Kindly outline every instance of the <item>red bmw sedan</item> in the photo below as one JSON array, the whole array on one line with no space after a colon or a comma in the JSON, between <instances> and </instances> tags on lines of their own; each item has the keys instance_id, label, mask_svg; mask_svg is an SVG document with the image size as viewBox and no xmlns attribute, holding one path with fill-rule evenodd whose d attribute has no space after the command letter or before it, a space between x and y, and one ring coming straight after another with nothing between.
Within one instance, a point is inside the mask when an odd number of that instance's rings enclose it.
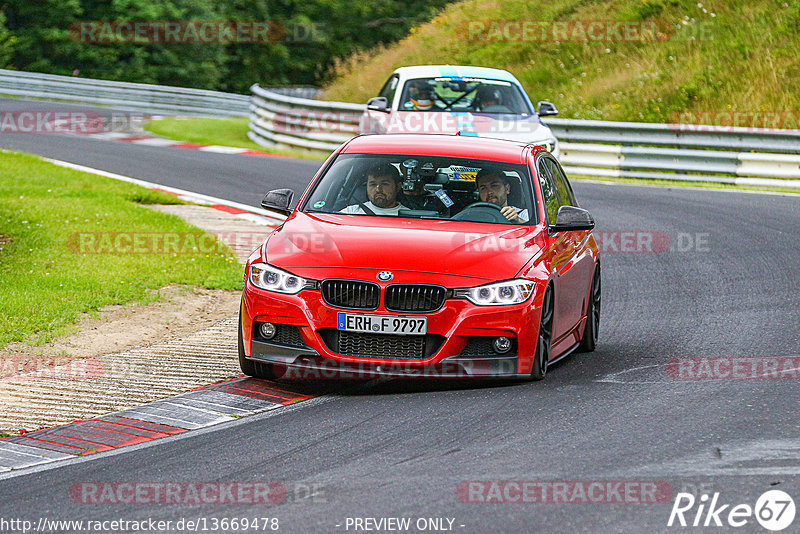
<instances>
[{"instance_id":1,"label":"red bmw sedan","mask_svg":"<svg viewBox=\"0 0 800 534\"><path fill-rule=\"evenodd\" d=\"M442 377L525 377L540 381L546 374L548 365L576 351L593 351L597 342L601 302L601 272L592 216L580 206L558 161L542 147L508 141L462 136L400 134L356 137L339 148L322 166L293 210L291 189L269 191L261 205L289 216L247 260L239 329L239 362L245 375L266 378L397 376Z\"/></svg>"}]
</instances>

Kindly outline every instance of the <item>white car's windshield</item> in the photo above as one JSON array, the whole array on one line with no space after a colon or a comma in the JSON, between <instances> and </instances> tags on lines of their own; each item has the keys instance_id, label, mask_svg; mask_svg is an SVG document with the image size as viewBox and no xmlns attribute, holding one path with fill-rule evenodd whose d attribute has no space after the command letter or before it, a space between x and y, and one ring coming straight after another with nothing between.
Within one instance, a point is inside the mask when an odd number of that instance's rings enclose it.
<instances>
[{"instance_id":1,"label":"white car's windshield","mask_svg":"<svg viewBox=\"0 0 800 534\"><path fill-rule=\"evenodd\" d=\"M529 171L525 165L439 156L401 155L340 155L321 177L302 209L307 212L339 213L349 215L468 221L504 224L527 224L535 221L537 213L531 192Z\"/></svg>"},{"instance_id":2,"label":"white car's windshield","mask_svg":"<svg viewBox=\"0 0 800 534\"><path fill-rule=\"evenodd\" d=\"M528 104L524 99L519 88L514 84L504 81L474 78L464 78L458 79L439 77L437 78L420 78L408 80L404 85L399 106L399 111L440 111L515 114L531 114Z\"/></svg>"}]
</instances>

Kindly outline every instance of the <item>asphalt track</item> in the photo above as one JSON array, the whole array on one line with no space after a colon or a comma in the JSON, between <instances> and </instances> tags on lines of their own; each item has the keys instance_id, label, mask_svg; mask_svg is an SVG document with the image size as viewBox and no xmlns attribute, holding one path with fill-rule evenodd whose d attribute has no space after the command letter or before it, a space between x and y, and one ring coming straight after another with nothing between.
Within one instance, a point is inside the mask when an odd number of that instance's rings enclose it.
<instances>
[{"instance_id":1,"label":"asphalt track","mask_svg":"<svg viewBox=\"0 0 800 534\"><path fill-rule=\"evenodd\" d=\"M118 451L98 454L0 480L0 518L84 520L279 517L281 532L347 532L347 518L377 517L452 518L454 532L639 532L700 531L667 526L674 495L657 504L603 503L477 503L460 501L456 489L465 481L652 481L669 484L673 492L720 493L719 503L753 505L764 490L786 490L800 505L800 379L683 380L670 375L665 365L674 358L800 357L800 263L800 203L797 197L658 187L574 183L579 202L594 214L600 232L634 231L669 240L670 249L654 253L607 252L602 256L604 297L599 346L595 353L572 356L552 369L541 383L433 382L394 381L363 384L287 409ZM255 205L268 188L285 186L300 190L318 163L275 158L219 155L50 135L0 135L0 145ZM277 481L289 488L288 500L278 505L95 505L72 502L68 491L76 482L125 482ZM704 531L766 532L751 518L744 528L708 528ZM313 497L302 498L313 484L320 488ZM784 532L799 532L799 518ZM617 242L606 232L606 246ZM697 506L685 518L693 521Z\"/></svg>"}]
</instances>

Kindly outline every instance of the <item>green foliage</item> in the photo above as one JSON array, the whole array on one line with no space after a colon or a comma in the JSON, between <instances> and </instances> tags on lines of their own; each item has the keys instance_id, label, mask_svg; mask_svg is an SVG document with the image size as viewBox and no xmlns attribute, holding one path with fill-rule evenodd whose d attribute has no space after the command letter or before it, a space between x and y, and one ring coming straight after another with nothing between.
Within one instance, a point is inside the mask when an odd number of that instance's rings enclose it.
<instances>
[{"instance_id":1,"label":"green foliage","mask_svg":"<svg viewBox=\"0 0 800 534\"><path fill-rule=\"evenodd\" d=\"M794 113L800 105L800 55L796 52L800 37L800 3L780 0L605 0L555 0L545 3L516 0L464 0L448 5L436 18L396 44L352 57L337 73L338 77L327 85L323 98L363 103L375 95L392 70L403 65L448 63L502 68L514 72L534 102L545 98L557 104L563 118L664 122L674 120L680 111L769 111ZM656 25L655 38L554 39L551 33L542 38L520 39L486 31L468 39L469 24L493 21L549 21L568 25L593 21L646 22Z\"/></svg>"},{"instance_id":2,"label":"green foliage","mask_svg":"<svg viewBox=\"0 0 800 534\"><path fill-rule=\"evenodd\" d=\"M208 0L0 0L0 15L6 13L8 32L4 32L3 21L0 17L0 63L21 70L88 77L244 92L255 82L267 85L318 84L331 73L335 60L344 58L357 51L396 41L404 37L412 27L426 21L451 0L423 0L359 2L352 0L231 0L223 3ZM139 43L125 39L112 42L87 42L86 35L99 35L98 31L82 33L80 22L105 22L170 21L218 21L269 22L274 30L266 42Z\"/></svg>"},{"instance_id":3,"label":"green foliage","mask_svg":"<svg viewBox=\"0 0 800 534\"><path fill-rule=\"evenodd\" d=\"M0 10L0 68L5 67L8 63L13 54L14 47L16 43L16 38L10 33L6 27L6 18L3 12Z\"/></svg>"}]
</instances>

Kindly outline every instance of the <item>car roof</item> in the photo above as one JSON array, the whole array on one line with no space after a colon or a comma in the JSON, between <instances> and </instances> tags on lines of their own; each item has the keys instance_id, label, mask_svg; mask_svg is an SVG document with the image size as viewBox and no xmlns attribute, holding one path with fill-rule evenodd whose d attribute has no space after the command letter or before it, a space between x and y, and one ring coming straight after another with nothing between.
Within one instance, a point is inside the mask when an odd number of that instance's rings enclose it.
<instances>
[{"instance_id":1,"label":"car roof","mask_svg":"<svg viewBox=\"0 0 800 534\"><path fill-rule=\"evenodd\" d=\"M406 79L415 78L438 77L457 78L482 78L506 81L520 85L519 81L510 72L500 69L484 67L468 66L446 65L424 65L420 66L410 66L397 68L394 72Z\"/></svg>"},{"instance_id":2,"label":"car roof","mask_svg":"<svg viewBox=\"0 0 800 534\"><path fill-rule=\"evenodd\" d=\"M430 134L377 134L356 136L341 149L341 154L393 154L431 156L443 156L486 160L513 163L525 163L525 150L528 145L519 142L462 135Z\"/></svg>"}]
</instances>

